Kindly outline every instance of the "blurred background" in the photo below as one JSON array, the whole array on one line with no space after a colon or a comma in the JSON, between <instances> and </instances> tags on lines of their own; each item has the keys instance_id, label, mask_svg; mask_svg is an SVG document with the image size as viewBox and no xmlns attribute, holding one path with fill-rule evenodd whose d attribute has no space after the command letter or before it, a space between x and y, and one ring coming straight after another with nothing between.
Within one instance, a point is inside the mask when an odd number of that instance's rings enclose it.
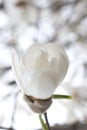
<instances>
[{"instance_id":1,"label":"blurred background","mask_svg":"<svg viewBox=\"0 0 87 130\"><path fill-rule=\"evenodd\" d=\"M87 130L87 0L0 0L0 130L37 130L42 129L38 117L38 115L32 112L26 103L23 99L19 89L16 84L14 74L11 67L12 63L11 59L12 51L16 50L20 57L26 49L33 43L37 42L43 44L47 43L52 42L56 43L63 47L68 55L70 64L66 77L60 86L56 89L55 94L67 94L72 95L73 98L71 100L65 99L58 100L54 100L52 106L48 110L48 117L50 125L55 128L52 130Z\"/></svg>"}]
</instances>

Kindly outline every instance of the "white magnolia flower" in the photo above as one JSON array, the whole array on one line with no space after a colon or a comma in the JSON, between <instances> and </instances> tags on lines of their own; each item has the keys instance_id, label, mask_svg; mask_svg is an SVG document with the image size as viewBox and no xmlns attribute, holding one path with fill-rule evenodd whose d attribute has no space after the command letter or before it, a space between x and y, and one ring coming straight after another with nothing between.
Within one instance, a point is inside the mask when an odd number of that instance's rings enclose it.
<instances>
[{"instance_id":1,"label":"white magnolia flower","mask_svg":"<svg viewBox=\"0 0 87 130\"><path fill-rule=\"evenodd\" d=\"M56 88L59 84L64 78L66 74L68 67L68 58L66 54L63 49L58 46L59 45L52 43L48 43L50 44L43 44L45 45L39 44L34 44L29 47L21 59L19 60L17 55L18 54L14 53L13 58L13 68L14 68L17 80L18 83L20 87L24 94L25 95L27 96L27 100L29 96L31 100L36 100L35 104L36 103L38 105L36 98L37 99L41 102L40 103L39 105L43 106L43 101L47 102L46 106L45 106L46 108L48 103L50 105L51 103L50 96L51 98Z\"/></svg>"}]
</instances>

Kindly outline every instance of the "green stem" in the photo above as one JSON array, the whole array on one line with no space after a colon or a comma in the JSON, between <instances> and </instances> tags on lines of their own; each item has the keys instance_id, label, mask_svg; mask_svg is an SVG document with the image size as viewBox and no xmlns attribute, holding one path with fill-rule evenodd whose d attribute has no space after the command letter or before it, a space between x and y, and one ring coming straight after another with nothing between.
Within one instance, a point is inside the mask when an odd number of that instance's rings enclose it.
<instances>
[{"instance_id":1,"label":"green stem","mask_svg":"<svg viewBox=\"0 0 87 130\"><path fill-rule=\"evenodd\" d=\"M43 120L41 115L39 115L39 119L43 130L48 130L48 129L45 123L44 124L44 120Z\"/></svg>"},{"instance_id":2,"label":"green stem","mask_svg":"<svg viewBox=\"0 0 87 130\"><path fill-rule=\"evenodd\" d=\"M72 96L68 95L61 95L57 94L59 95L56 94L51 97L54 99L72 99Z\"/></svg>"},{"instance_id":3,"label":"green stem","mask_svg":"<svg viewBox=\"0 0 87 130\"><path fill-rule=\"evenodd\" d=\"M50 130L49 123L47 119L47 113L44 114L47 125L45 124L43 119L41 114L40 116L39 114L39 119L43 130L48 130L49 129ZM56 94L51 97L54 99L72 99L72 96L68 95L62 95ZM48 125L48 129L47 127Z\"/></svg>"}]
</instances>

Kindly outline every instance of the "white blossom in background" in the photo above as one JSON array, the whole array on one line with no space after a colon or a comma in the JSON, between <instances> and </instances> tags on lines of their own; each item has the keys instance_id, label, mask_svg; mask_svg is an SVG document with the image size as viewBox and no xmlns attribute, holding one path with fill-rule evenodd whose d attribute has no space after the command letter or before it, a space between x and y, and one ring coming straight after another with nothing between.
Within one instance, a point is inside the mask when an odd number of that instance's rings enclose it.
<instances>
[{"instance_id":1,"label":"white blossom in background","mask_svg":"<svg viewBox=\"0 0 87 130\"><path fill-rule=\"evenodd\" d=\"M3 11L0 11L0 28L3 28L7 26L9 22L8 15L5 15L7 14Z\"/></svg>"},{"instance_id":2,"label":"white blossom in background","mask_svg":"<svg viewBox=\"0 0 87 130\"><path fill-rule=\"evenodd\" d=\"M55 90L60 83L64 78L66 74L68 67L68 58L66 54L63 49L58 46L58 45L54 43L51 43L47 44L43 44L45 45L38 44L34 44L29 47L23 56L21 60L19 60L16 53L13 54L13 65L15 72L17 80L18 83L21 89L26 96L29 96L39 100L48 100L53 94ZM51 102L49 100L49 104L46 105L50 105Z\"/></svg>"},{"instance_id":3,"label":"white blossom in background","mask_svg":"<svg viewBox=\"0 0 87 130\"><path fill-rule=\"evenodd\" d=\"M45 8L50 6L51 4L49 0L37 0L37 2L34 0L33 0L34 4L38 7L41 8Z\"/></svg>"},{"instance_id":4,"label":"white blossom in background","mask_svg":"<svg viewBox=\"0 0 87 130\"><path fill-rule=\"evenodd\" d=\"M87 124L87 86L83 87L85 86L77 86L77 88L72 86L70 85L72 84L66 84L65 88L67 92L67 93L72 95L72 100L66 103L65 104L67 112L67 123L73 123L77 121L85 121Z\"/></svg>"},{"instance_id":5,"label":"white blossom in background","mask_svg":"<svg viewBox=\"0 0 87 130\"><path fill-rule=\"evenodd\" d=\"M64 104L65 107L66 105L67 115L67 121L65 122L70 123L74 123L78 121L85 121L87 124L87 77L85 74L84 76L84 71L86 71L84 67L83 68L83 63L85 63L85 55L83 59L83 53L80 54L79 52L80 56L79 54L80 60L76 60L78 61L71 66L71 64L68 70L68 73L66 77L66 81L62 84L62 87L66 93L66 94L71 95L72 95L72 100L70 100L67 102L63 102ZM67 79L68 76L68 81Z\"/></svg>"}]
</instances>

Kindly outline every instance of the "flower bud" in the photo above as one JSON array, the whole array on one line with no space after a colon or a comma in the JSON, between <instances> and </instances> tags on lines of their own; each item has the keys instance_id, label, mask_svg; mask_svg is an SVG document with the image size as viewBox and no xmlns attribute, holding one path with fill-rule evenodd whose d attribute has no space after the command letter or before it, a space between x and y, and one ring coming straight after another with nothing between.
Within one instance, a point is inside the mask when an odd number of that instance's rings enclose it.
<instances>
[{"instance_id":1,"label":"flower bud","mask_svg":"<svg viewBox=\"0 0 87 130\"><path fill-rule=\"evenodd\" d=\"M34 44L30 46L20 60L19 61L18 57L16 53L14 53L13 58L13 66L16 76L17 82L19 85L21 89L24 94L25 99L28 103L31 108L32 109L37 112L44 112L50 106L51 102L52 102L50 96L51 98L53 94L58 85L59 85L64 78L66 74L68 67L68 58L64 50L56 44L52 43L48 43L50 44L43 44L45 45L39 44ZM30 97L34 97L32 99L32 101ZM48 100L49 99L51 100Z\"/></svg>"}]
</instances>

